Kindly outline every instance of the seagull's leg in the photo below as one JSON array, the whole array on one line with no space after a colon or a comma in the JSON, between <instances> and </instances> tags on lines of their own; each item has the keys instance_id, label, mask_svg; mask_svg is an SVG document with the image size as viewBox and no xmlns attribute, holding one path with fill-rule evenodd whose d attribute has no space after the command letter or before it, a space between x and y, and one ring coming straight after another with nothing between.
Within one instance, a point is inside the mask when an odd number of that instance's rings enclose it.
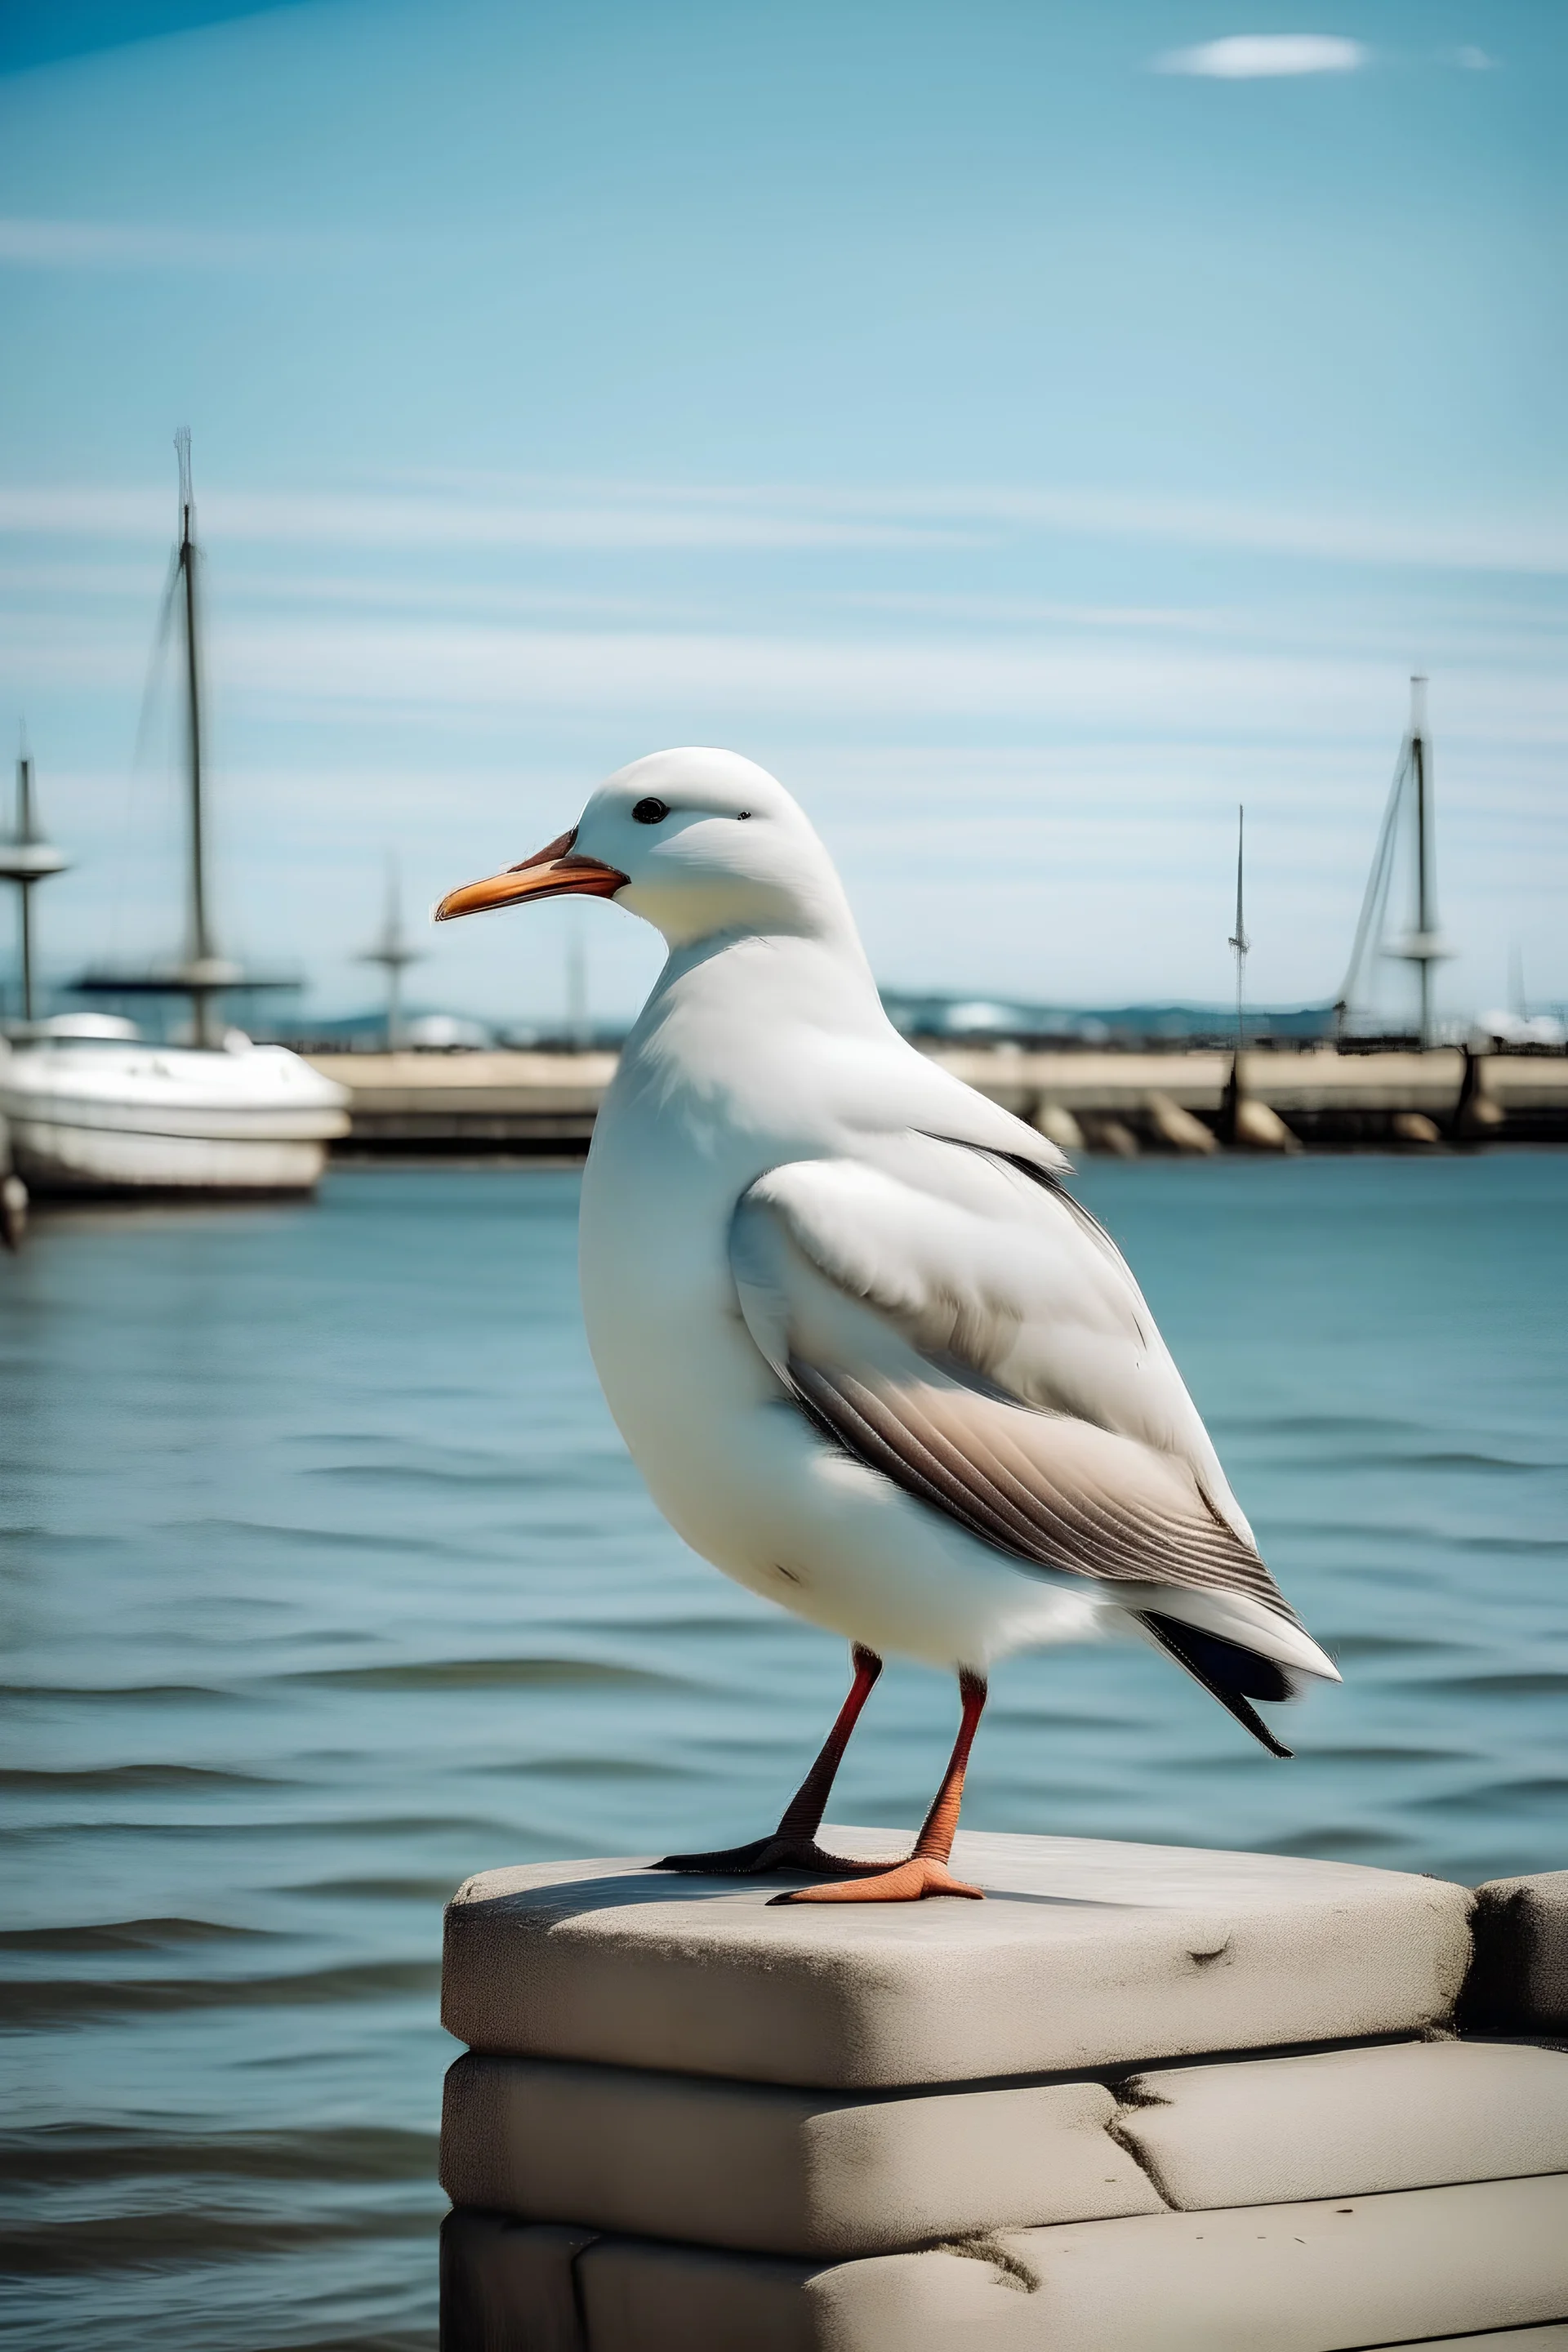
<instances>
[{"instance_id":1,"label":"seagull's leg","mask_svg":"<svg viewBox=\"0 0 1568 2352\"><path fill-rule=\"evenodd\" d=\"M985 1679L965 1669L959 1675L963 1711L960 1728L946 1771L910 1857L896 1866L839 1883L793 1890L772 1899L776 1903L910 1901L931 1895L949 1895L981 1899L982 1890L954 1877L947 1866L958 1822L966 1765L987 1693Z\"/></svg>"},{"instance_id":2,"label":"seagull's leg","mask_svg":"<svg viewBox=\"0 0 1568 2352\"><path fill-rule=\"evenodd\" d=\"M777 1830L769 1836L733 1849L704 1853L671 1855L654 1864L654 1868L701 1874L749 1875L784 1868L839 1876L856 1872L879 1873L886 1866L877 1862L861 1863L828 1854L815 1840L841 1760L864 1705L882 1669L881 1658L858 1643L853 1648L854 1679L849 1692L816 1759L782 1816Z\"/></svg>"}]
</instances>

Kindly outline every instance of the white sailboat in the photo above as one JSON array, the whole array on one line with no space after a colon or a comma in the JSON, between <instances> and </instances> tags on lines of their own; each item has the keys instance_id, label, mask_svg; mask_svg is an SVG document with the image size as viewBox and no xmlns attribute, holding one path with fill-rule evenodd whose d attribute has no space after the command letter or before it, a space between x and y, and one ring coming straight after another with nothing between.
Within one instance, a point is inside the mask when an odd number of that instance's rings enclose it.
<instances>
[{"instance_id":1,"label":"white sailboat","mask_svg":"<svg viewBox=\"0 0 1568 2352\"><path fill-rule=\"evenodd\" d=\"M348 1130L347 1092L281 1046L258 1045L221 1020L225 992L260 984L216 953L211 927L206 872L195 562L188 433L179 436L181 532L171 584L184 620L187 723L189 932L187 957L171 969L139 974L89 973L81 986L108 995L184 996L192 1006L192 1043L171 1045L142 1040L133 1022L113 1014L82 1013L32 1020L31 925L22 926L24 1021L0 1053L0 1124L8 1133L13 1171L34 1192L301 1192L315 1187L331 1139ZM24 887L64 863L36 838L29 776L19 771L16 856L0 851L0 871Z\"/></svg>"},{"instance_id":2,"label":"white sailboat","mask_svg":"<svg viewBox=\"0 0 1568 2352\"><path fill-rule=\"evenodd\" d=\"M1379 959L1394 960L1413 967L1418 979L1415 1041L1424 1051L1438 1044L1432 966L1450 958L1455 950L1440 932L1436 911L1434 795L1431 741L1426 719L1426 677L1418 674L1411 677L1410 720L1401 746L1356 929L1349 966L1334 1008L1336 1034L1342 1045L1376 1020L1367 1001L1374 992L1373 977ZM1404 861L1408 874L1408 928L1392 936L1389 929L1389 901L1394 893L1395 869Z\"/></svg>"}]
</instances>

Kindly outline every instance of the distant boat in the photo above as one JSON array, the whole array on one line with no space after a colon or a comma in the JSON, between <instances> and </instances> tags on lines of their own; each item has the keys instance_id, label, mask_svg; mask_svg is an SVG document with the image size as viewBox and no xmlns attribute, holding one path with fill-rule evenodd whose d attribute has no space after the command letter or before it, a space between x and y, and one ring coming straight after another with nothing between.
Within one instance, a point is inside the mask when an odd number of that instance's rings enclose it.
<instances>
[{"instance_id":1,"label":"distant boat","mask_svg":"<svg viewBox=\"0 0 1568 2352\"><path fill-rule=\"evenodd\" d=\"M166 1045L143 1040L133 1022L111 1013L74 1013L22 1024L0 1056L0 1122L8 1128L14 1170L34 1192L304 1192L319 1182L330 1141L348 1130L347 1093L283 1046L259 1045L222 1022L222 999L228 990L268 985L223 960L215 947L207 890L196 571L188 433L179 435L181 526L169 592L183 618L188 775L188 943L184 961L150 973L90 972L78 985L86 992L110 995L184 996L192 1006L192 1043ZM31 827L30 803L18 818L18 834ZM24 974L24 998L31 1013L31 969Z\"/></svg>"},{"instance_id":2,"label":"distant boat","mask_svg":"<svg viewBox=\"0 0 1568 2352\"><path fill-rule=\"evenodd\" d=\"M396 1053L408 1042L403 1014L402 982L405 970L423 959L423 952L412 944L404 927L398 869L395 861L388 862L384 920L381 931L373 945L360 955L359 961L381 966L386 975L387 989L384 1042L386 1052Z\"/></svg>"},{"instance_id":3,"label":"distant boat","mask_svg":"<svg viewBox=\"0 0 1568 2352\"><path fill-rule=\"evenodd\" d=\"M1417 977L1416 1040L1424 1050L1437 1043L1432 967L1455 952L1439 930L1436 913L1434 793L1430 739L1426 721L1426 677L1411 677L1410 721L1401 747L1356 929L1350 962L1334 1008L1336 1034L1344 1041L1359 1016L1366 1023L1365 1001L1373 992L1373 969L1378 959L1393 959L1413 966ZM1405 929L1391 933L1389 908L1403 843L1407 878Z\"/></svg>"}]
</instances>

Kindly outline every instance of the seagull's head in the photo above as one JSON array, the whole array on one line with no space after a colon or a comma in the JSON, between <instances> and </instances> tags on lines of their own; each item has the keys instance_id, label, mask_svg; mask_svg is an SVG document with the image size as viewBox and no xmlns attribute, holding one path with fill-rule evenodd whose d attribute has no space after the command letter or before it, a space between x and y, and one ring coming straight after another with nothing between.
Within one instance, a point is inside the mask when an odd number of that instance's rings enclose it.
<instances>
[{"instance_id":1,"label":"seagull's head","mask_svg":"<svg viewBox=\"0 0 1568 2352\"><path fill-rule=\"evenodd\" d=\"M826 937L854 933L842 887L827 852L796 803L774 777L740 755L716 749L689 748L651 754L613 774L593 793L577 825L519 865L447 893L434 911L437 922L527 899L572 895L612 898L660 929L672 947L685 947L721 932L790 932Z\"/></svg>"}]
</instances>

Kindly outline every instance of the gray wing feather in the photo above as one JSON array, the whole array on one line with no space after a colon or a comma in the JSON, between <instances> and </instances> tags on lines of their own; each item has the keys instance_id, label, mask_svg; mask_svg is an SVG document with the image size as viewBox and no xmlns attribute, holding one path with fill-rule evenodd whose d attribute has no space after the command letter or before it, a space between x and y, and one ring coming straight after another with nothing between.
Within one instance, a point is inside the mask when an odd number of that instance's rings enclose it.
<instances>
[{"instance_id":1,"label":"gray wing feather","mask_svg":"<svg viewBox=\"0 0 1568 2352\"><path fill-rule=\"evenodd\" d=\"M1274 1584L1135 1284L1100 1229L1012 1171L976 1171L973 1147L946 1146L958 1167L950 1175L937 1138L910 1137L909 1151L867 1161L804 1161L771 1171L743 1195L733 1222L730 1254L742 1314L756 1343L798 1405L834 1443L1020 1566L1083 1576L1115 1590L1130 1609L1185 1592L1195 1613L1216 1602L1236 1621L1277 1628L1282 1650L1309 1672L1334 1673Z\"/></svg>"},{"instance_id":2,"label":"gray wing feather","mask_svg":"<svg viewBox=\"0 0 1568 2352\"><path fill-rule=\"evenodd\" d=\"M1207 1509L1191 1475L1130 1440L963 1388L899 1382L807 1362L793 1353L785 1365L790 1384L814 1420L845 1448L958 1521L979 1539L1024 1561L1115 1582L1173 1584L1245 1595L1296 1622L1260 1557Z\"/></svg>"}]
</instances>

